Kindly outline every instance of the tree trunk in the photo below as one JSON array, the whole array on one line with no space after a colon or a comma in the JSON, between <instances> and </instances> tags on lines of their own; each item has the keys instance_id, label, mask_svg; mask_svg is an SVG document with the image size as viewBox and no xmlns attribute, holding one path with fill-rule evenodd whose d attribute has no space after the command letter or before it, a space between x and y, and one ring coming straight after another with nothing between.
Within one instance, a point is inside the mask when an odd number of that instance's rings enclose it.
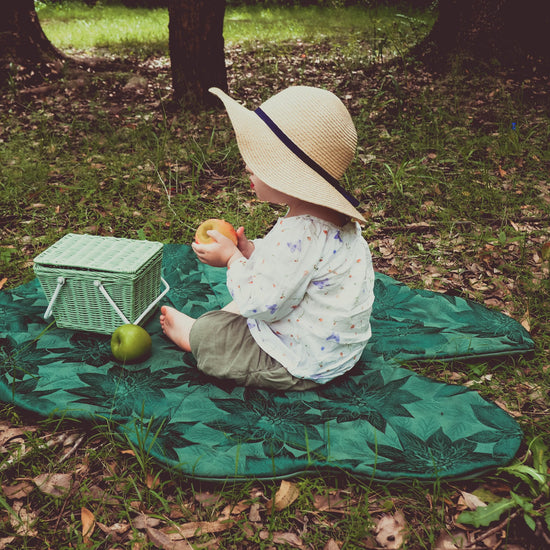
<instances>
[{"instance_id":1,"label":"tree trunk","mask_svg":"<svg viewBox=\"0 0 550 550\"><path fill-rule=\"evenodd\" d=\"M497 61L507 66L518 66L539 61L548 61L548 49L547 26L550 22L546 5L548 0L439 0L439 16L431 31L424 41L412 52L430 65L444 65L449 59L458 58L475 61Z\"/></svg>"},{"instance_id":2,"label":"tree trunk","mask_svg":"<svg viewBox=\"0 0 550 550\"><path fill-rule=\"evenodd\" d=\"M227 90L227 77L225 63L223 24L225 9L225 0L168 0L169 20L169 42L174 100L185 103L188 108L215 104L215 98L208 93L208 88L214 86Z\"/></svg>"},{"instance_id":3,"label":"tree trunk","mask_svg":"<svg viewBox=\"0 0 550 550\"><path fill-rule=\"evenodd\" d=\"M40 65L57 61L64 58L63 54L53 46L44 33L40 25L34 6L34 0L0 0L0 86L6 82L20 66L27 68L36 68Z\"/></svg>"}]
</instances>

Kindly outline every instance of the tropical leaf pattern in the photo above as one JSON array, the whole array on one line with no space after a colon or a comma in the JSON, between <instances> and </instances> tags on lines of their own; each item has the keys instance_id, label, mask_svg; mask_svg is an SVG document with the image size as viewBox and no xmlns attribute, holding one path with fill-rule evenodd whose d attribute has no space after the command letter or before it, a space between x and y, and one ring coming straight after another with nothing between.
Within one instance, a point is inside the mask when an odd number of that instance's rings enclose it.
<instances>
[{"instance_id":1,"label":"tropical leaf pattern","mask_svg":"<svg viewBox=\"0 0 550 550\"><path fill-rule=\"evenodd\" d=\"M530 352L534 345L528 333L513 319L466 299L410 288L382 274L377 274L372 325L373 336L358 365L344 376L312 392L273 392L237 386L231 382L209 378L198 371L192 354L182 352L163 336L156 314L145 325L153 340L153 355L141 364L123 365L112 359L109 336L61 329L42 320L47 304L38 280L0 294L0 399L44 415L107 419L119 428L121 434L166 464L196 478L227 480L233 478L272 478L326 469L379 479L460 477L508 463L516 453L523 435L516 421L494 404L465 387L441 383L418 375L402 366L405 362L498 356ZM164 300L194 316L224 306L230 299L225 283L225 271L200 264L189 246L165 245L162 274L172 288Z\"/></svg>"}]
</instances>

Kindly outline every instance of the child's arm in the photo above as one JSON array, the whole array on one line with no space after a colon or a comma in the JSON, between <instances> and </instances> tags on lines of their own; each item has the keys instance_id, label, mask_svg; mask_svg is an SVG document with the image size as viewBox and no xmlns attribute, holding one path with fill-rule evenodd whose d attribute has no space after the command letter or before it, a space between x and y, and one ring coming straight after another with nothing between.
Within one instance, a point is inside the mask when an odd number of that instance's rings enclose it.
<instances>
[{"instance_id":1,"label":"child's arm","mask_svg":"<svg viewBox=\"0 0 550 550\"><path fill-rule=\"evenodd\" d=\"M255 246L253 242L247 239L244 233L244 227L240 226L236 231L238 240L238 244L237 245L244 257L248 259L252 254L255 248Z\"/></svg>"}]
</instances>

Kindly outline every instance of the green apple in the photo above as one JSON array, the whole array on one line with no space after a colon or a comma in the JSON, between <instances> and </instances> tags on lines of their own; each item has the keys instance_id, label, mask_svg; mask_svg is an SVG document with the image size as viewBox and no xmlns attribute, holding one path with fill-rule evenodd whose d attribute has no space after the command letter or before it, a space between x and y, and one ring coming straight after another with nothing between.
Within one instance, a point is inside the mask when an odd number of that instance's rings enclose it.
<instances>
[{"instance_id":1,"label":"green apple","mask_svg":"<svg viewBox=\"0 0 550 550\"><path fill-rule=\"evenodd\" d=\"M138 362L145 359L150 355L152 346L152 341L150 336L145 329L137 325L131 324L126 324L118 327L113 333L111 339L111 351L116 359L125 363L132 362Z\"/></svg>"}]
</instances>

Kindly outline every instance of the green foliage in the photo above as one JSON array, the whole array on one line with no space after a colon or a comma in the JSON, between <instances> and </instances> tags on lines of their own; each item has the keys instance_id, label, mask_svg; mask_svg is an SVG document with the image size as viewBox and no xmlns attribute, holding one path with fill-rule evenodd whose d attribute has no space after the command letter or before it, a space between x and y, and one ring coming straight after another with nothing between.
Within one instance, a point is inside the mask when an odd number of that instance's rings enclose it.
<instances>
[{"instance_id":1,"label":"green foliage","mask_svg":"<svg viewBox=\"0 0 550 550\"><path fill-rule=\"evenodd\" d=\"M547 526L550 515L550 506L548 502L541 507L535 507L535 503L539 502L543 496L547 498L550 493L550 476L547 465L550 458L549 449L539 436L531 442L530 449L533 467L519 461L498 470L502 473L511 475L521 480L527 489L529 494L520 494L516 491L510 491L510 498L503 498L495 502L491 502L486 506L479 506L473 511L465 511L458 516L457 521L460 523L473 525L474 527L487 526L496 521L500 520L505 513L513 511L517 514L521 513L526 524L534 532L536 528L536 517L544 516Z\"/></svg>"},{"instance_id":2,"label":"green foliage","mask_svg":"<svg viewBox=\"0 0 550 550\"><path fill-rule=\"evenodd\" d=\"M486 506L480 506L474 511L466 511L461 513L457 519L458 523L470 524L477 528L481 526L487 526L496 520L500 519L501 515L515 507L515 502L511 499L503 499L497 502L490 503Z\"/></svg>"}]
</instances>

